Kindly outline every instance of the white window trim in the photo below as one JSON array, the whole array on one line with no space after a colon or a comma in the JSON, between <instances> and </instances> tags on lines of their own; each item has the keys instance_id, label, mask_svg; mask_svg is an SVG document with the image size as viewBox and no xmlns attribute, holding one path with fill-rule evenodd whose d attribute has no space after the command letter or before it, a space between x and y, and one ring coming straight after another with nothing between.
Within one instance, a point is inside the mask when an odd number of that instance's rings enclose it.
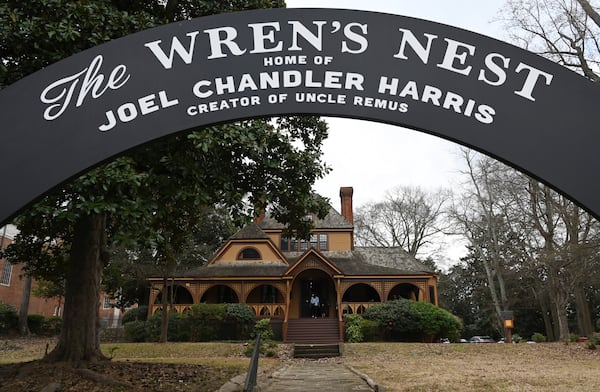
<instances>
[{"instance_id":1,"label":"white window trim","mask_svg":"<svg viewBox=\"0 0 600 392\"><path fill-rule=\"evenodd\" d=\"M0 277L0 285L9 287L12 279L12 274L14 266L13 264L5 260L2 269L2 273ZM5 279L5 277L7 274L9 278ZM7 281L5 284L5 280ZM9 268L6 267L9 266Z\"/></svg>"}]
</instances>

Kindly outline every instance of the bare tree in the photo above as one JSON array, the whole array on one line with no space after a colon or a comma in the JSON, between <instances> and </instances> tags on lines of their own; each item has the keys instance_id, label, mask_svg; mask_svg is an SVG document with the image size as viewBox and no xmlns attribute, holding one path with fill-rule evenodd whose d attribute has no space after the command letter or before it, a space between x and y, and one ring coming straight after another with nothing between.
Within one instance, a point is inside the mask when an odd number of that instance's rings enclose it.
<instances>
[{"instance_id":1,"label":"bare tree","mask_svg":"<svg viewBox=\"0 0 600 392\"><path fill-rule=\"evenodd\" d=\"M600 17L598 13L599 1L579 0L508 0L503 10L503 16L509 28L511 40L526 49L539 54L562 65L582 74L594 82L600 82L599 64L600 52Z\"/></svg>"},{"instance_id":2,"label":"bare tree","mask_svg":"<svg viewBox=\"0 0 600 392\"><path fill-rule=\"evenodd\" d=\"M509 301L505 281L505 276L514 244L514 231L510 224L511 220L508 215L513 201L513 196L506 188L513 171L501 163L491 158L477 154L467 149L461 149L466 168L463 174L468 179L463 185L463 192L460 198L454 201L450 214L456 226L456 230L464 234L469 243L471 251L483 265L486 276L488 287L499 325L501 318L501 311L508 309Z\"/></svg>"},{"instance_id":3,"label":"bare tree","mask_svg":"<svg viewBox=\"0 0 600 392\"><path fill-rule=\"evenodd\" d=\"M559 330L560 339L566 339L567 332L565 309L570 298L575 298L579 332L585 334L591 333L592 325L588 302L586 296L585 289L595 284L589 272L597 269L597 226L598 222L566 198L535 182L531 182L529 188L531 221L538 234L542 237L539 259L548 280L548 295L552 297L554 318ZM600 0L507 0L503 15L513 42L581 74L594 82L600 82Z\"/></svg>"},{"instance_id":4,"label":"bare tree","mask_svg":"<svg viewBox=\"0 0 600 392\"><path fill-rule=\"evenodd\" d=\"M486 275L488 288L497 313L508 308L512 301L507 294L507 278L512 279L514 274L519 274L521 285L526 283L543 313L547 336L563 340L568 339L569 331L567 312L570 307L576 307L580 334L590 334L593 325L586 293L597 284L591 273L598 268L599 232L598 221L571 202L548 187L488 157L480 156L468 150L462 150L467 169L464 173L469 180L461 197L454 203L451 215L470 243L471 255L481 262Z\"/></svg>"},{"instance_id":5,"label":"bare tree","mask_svg":"<svg viewBox=\"0 0 600 392\"><path fill-rule=\"evenodd\" d=\"M445 204L451 199L451 194L448 190L440 189L430 192L419 187L399 186L386 192L384 201L371 203L359 208L355 217L355 233L357 244L365 246L401 247L414 256L428 256L424 254L426 250L431 251L435 239L448 228L444 215Z\"/></svg>"}]
</instances>

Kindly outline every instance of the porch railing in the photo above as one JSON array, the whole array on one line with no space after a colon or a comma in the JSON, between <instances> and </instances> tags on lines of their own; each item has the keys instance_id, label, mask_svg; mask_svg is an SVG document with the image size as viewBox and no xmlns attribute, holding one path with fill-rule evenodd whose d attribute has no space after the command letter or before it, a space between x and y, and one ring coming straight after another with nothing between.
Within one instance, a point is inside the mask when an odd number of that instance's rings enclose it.
<instances>
[{"instance_id":1,"label":"porch railing","mask_svg":"<svg viewBox=\"0 0 600 392\"><path fill-rule=\"evenodd\" d=\"M374 305L379 304L379 302L342 302L341 304L342 314L358 314L362 315L368 308Z\"/></svg>"},{"instance_id":2,"label":"porch railing","mask_svg":"<svg viewBox=\"0 0 600 392\"><path fill-rule=\"evenodd\" d=\"M283 319L285 315L285 303L249 303L245 304L252 308L257 318L262 318Z\"/></svg>"},{"instance_id":3,"label":"porch railing","mask_svg":"<svg viewBox=\"0 0 600 392\"><path fill-rule=\"evenodd\" d=\"M262 318L283 319L285 315L285 303L249 303L245 305L247 305L252 309L257 318ZM178 314L182 314L193 306L192 304L176 304L172 306ZM162 304L153 304L151 307L151 315L155 314L157 311L162 310ZM170 305L168 305L168 309L172 309Z\"/></svg>"},{"instance_id":4,"label":"porch railing","mask_svg":"<svg viewBox=\"0 0 600 392\"><path fill-rule=\"evenodd\" d=\"M184 313L187 310L191 308L193 304L174 304L176 305L172 305L172 306L177 313L180 314ZM153 304L151 307L151 315L152 315L161 310L162 310L162 305L160 304ZM167 309L171 310L171 305L167 305Z\"/></svg>"}]
</instances>

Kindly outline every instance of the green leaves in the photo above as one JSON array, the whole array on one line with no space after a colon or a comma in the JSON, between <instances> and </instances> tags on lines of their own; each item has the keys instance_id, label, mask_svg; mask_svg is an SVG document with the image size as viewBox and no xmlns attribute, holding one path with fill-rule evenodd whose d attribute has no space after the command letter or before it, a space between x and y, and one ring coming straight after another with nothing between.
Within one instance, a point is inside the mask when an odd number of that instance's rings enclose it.
<instances>
[{"instance_id":1,"label":"green leaves","mask_svg":"<svg viewBox=\"0 0 600 392\"><path fill-rule=\"evenodd\" d=\"M387 332L385 337L407 340L447 337L454 340L458 339L460 331L462 327L459 320L452 314L430 303L419 301L412 301L404 299L390 301L372 306L368 308L365 314L366 319L377 321L382 329Z\"/></svg>"}]
</instances>

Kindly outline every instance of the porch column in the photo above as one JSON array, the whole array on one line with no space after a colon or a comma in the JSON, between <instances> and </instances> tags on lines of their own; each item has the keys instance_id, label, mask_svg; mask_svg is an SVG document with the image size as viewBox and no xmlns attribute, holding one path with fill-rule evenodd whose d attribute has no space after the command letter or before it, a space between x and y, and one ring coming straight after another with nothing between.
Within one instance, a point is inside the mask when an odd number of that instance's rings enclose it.
<instances>
[{"instance_id":1,"label":"porch column","mask_svg":"<svg viewBox=\"0 0 600 392\"><path fill-rule=\"evenodd\" d=\"M337 285L336 289L337 305L338 320L339 330L340 341L343 342L344 340L344 328L343 313L341 305L342 300L341 291L341 278L337 277L336 280Z\"/></svg>"},{"instance_id":2,"label":"porch column","mask_svg":"<svg viewBox=\"0 0 600 392\"><path fill-rule=\"evenodd\" d=\"M282 338L285 343L287 340L288 322L290 306L291 296L290 281L288 278L286 281L286 303L284 319L282 326Z\"/></svg>"}]
</instances>

